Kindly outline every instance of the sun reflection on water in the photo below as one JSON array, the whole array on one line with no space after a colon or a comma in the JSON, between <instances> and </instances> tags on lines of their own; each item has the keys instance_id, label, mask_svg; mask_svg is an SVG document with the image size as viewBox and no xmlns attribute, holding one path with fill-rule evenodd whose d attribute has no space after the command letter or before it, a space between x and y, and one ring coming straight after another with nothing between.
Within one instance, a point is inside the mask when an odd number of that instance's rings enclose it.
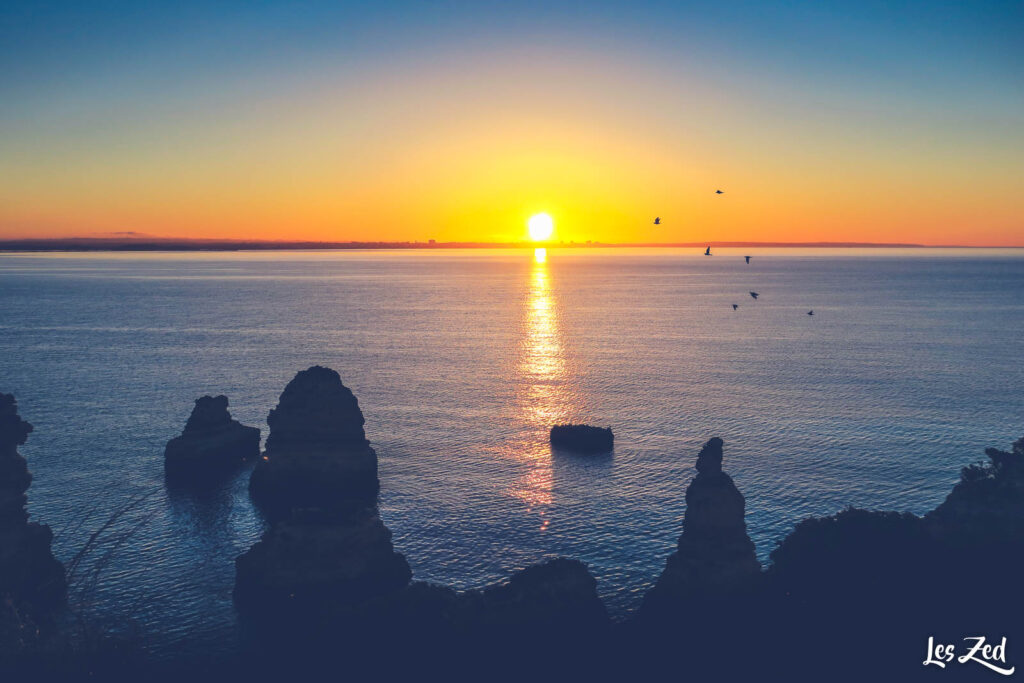
<instances>
[{"instance_id":1,"label":"sun reflection on water","mask_svg":"<svg viewBox=\"0 0 1024 683\"><path fill-rule=\"evenodd\" d=\"M538 247L534 254L534 261L530 276L530 286L525 299L523 317L523 337L517 371L520 381L516 393L516 408L520 421L529 427L530 440L518 445L515 455L528 466L528 472L513 485L511 493L541 514L541 530L546 530L550 522L546 509L552 502L552 477L551 454L547 439L549 426L565 421L569 411L566 365L559 326L557 306L552 292L546 250Z\"/></svg>"}]
</instances>

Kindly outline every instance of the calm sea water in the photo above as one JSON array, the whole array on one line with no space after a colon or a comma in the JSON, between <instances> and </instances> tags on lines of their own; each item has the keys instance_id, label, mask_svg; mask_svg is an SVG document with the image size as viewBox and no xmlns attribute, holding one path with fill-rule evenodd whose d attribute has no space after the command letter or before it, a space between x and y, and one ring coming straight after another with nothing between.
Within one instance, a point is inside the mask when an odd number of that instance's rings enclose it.
<instances>
[{"instance_id":1,"label":"calm sea water","mask_svg":"<svg viewBox=\"0 0 1024 683\"><path fill-rule=\"evenodd\" d=\"M145 495L107 531L81 572L77 588L96 610L136 623L153 649L220 647L238 637L231 597L235 557L257 540L263 525L247 498L247 472L202 497L168 492L163 485L162 446L181 430L196 396L226 393L236 418L266 431L265 416L294 372L317 363L334 367L358 396L380 462L382 515L417 577L465 588L486 585L546 556L567 555L588 562L613 613L624 615L658 575L680 532L685 492L699 446L712 435L726 440L726 467L747 499L747 524L762 559L799 519L852 505L923 513L942 500L964 465L1024 434L1021 360L1024 356L1024 251L936 250L721 250L712 258L689 250L551 250L543 263L530 251L437 251L197 254L0 255L0 390L17 394L22 415L37 427L23 448L35 477L29 496L32 517L55 528L57 555L67 562L114 511ZM574 420L615 427L615 454L592 459L551 452L545 440L549 424Z\"/></svg>"}]
</instances>

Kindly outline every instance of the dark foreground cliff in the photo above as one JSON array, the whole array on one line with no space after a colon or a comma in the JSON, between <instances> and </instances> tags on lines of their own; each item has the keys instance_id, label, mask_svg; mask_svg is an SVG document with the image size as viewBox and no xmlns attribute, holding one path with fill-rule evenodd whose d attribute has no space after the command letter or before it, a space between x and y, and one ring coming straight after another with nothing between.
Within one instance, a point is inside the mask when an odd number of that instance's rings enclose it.
<instances>
[{"instance_id":1,"label":"dark foreground cliff","mask_svg":"<svg viewBox=\"0 0 1024 683\"><path fill-rule=\"evenodd\" d=\"M880 675L887 680L925 680L937 667L923 667L929 638L965 646L964 637L985 635L994 644L1024 642L1022 626L1024 551L1024 439L1009 452L989 449L990 464L969 466L945 503L924 518L907 513L848 509L831 516L804 520L771 552L771 565L761 568L746 529L744 496L723 468L724 442L713 437L696 456L696 475L685 489L686 507L681 537L639 610L621 623L611 624L597 596L596 584L584 565L564 558L520 571L502 585L460 593L444 586L397 579L385 590L372 589L338 607L328 590L312 601L299 593L280 611L264 612L272 627L260 633L266 643L290 642L312 667L338 641L370 667L460 667L462 672L515 673L520 676L584 676L598 680L673 678L681 675L731 680L783 675L796 680L857 680ZM988 672L980 665L953 673L960 680ZM396 649L415 658L396 661L389 656Z\"/></svg>"},{"instance_id":2,"label":"dark foreground cliff","mask_svg":"<svg viewBox=\"0 0 1024 683\"><path fill-rule=\"evenodd\" d=\"M234 596L241 623L239 643L216 644L214 657L189 654L159 660L106 658L100 672L2 632L3 645L19 656L0 661L0 673L27 672L29 679L139 680L157 675L198 680L433 679L442 674L454 679L683 680L941 680L999 679L997 674L979 665L922 666L929 638L965 649L965 637L984 636L994 645L1007 637L1006 667L1024 659L1024 438L1007 451L988 449L989 463L967 466L946 501L925 516L851 508L830 516L804 520L772 550L769 566L761 568L747 532L745 497L725 469L726 443L712 437L696 455L695 477L679 485L686 502L678 543L635 614L614 625L599 598L596 581L582 562L560 557L511 572L508 580L467 592L417 580L377 510L377 463L357 401L334 371L315 366L296 375L271 413L268 445L252 475L251 495L269 521L261 540L237 557ZM4 614L29 615L31 624L52 622L63 601L63 573L49 551L48 529L27 523L23 498L30 478L16 449L31 428L17 417L12 397L0 397L0 511L3 568Z\"/></svg>"},{"instance_id":3,"label":"dark foreground cliff","mask_svg":"<svg viewBox=\"0 0 1024 683\"><path fill-rule=\"evenodd\" d=\"M752 575L737 515L741 499L727 486L718 494L720 530L705 540L691 539L691 495L703 476L701 471L690 485L684 530L677 550L637 615L623 627L624 649L644 654L639 659L656 666L668 664L673 644L686 643L688 667L730 677L788 671L802 680L859 680L881 676L883 680L934 680L938 665L923 666L928 642L955 643L964 656L972 643L967 637L985 636L995 646L1005 636L1021 655L1017 661L1024 665L1024 460L1024 438L1008 452L988 448L989 464L964 467L960 481L939 508L922 517L906 513L849 508L831 516L803 520L770 554L770 566ZM987 667L969 662L951 664L950 681L998 676ZM718 562L710 580L701 573L713 567Z\"/></svg>"},{"instance_id":4,"label":"dark foreground cliff","mask_svg":"<svg viewBox=\"0 0 1024 683\"><path fill-rule=\"evenodd\" d=\"M50 548L53 535L48 526L28 521L29 516L26 510L27 493L32 479L25 459L16 448L25 443L34 427L19 416L14 396L0 393L0 663L35 649L53 633L57 613L64 607L66 599L66 583L63 565L54 558Z\"/></svg>"}]
</instances>

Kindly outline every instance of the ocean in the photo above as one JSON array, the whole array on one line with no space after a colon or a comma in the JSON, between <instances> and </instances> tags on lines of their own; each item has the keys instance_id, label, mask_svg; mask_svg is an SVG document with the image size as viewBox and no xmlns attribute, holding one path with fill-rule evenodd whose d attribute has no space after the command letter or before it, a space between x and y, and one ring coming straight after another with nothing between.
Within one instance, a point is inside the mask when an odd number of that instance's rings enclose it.
<instances>
[{"instance_id":1,"label":"ocean","mask_svg":"<svg viewBox=\"0 0 1024 683\"><path fill-rule=\"evenodd\" d=\"M240 634L231 598L235 558L258 539L264 524L249 502L246 470L216 489L199 495L164 488L162 453L166 441L180 433L197 396L227 394L233 416L266 432L266 415L293 374L316 363L333 367L358 397L380 465L380 512L417 578L469 589L492 583L529 564L561 554L587 562L614 617L628 614L659 574L679 535L697 451L713 435L725 439L725 466L746 498L747 526L762 562L798 520L852 506L926 513L946 496L962 466L982 459L985 446L1004 447L1024 433L1024 250L888 249L716 249L710 258L697 249L550 249L543 255L530 250L433 250L297 252L0 254L0 391L16 394L22 416L36 427L21 450L35 475L28 499L32 518L54 528L56 556L69 563L111 516L123 510L85 554L72 585L75 602L119 625L130 624L156 653L231 647ZM590 457L550 451L548 426L570 420L614 428L615 453Z\"/></svg>"}]
</instances>

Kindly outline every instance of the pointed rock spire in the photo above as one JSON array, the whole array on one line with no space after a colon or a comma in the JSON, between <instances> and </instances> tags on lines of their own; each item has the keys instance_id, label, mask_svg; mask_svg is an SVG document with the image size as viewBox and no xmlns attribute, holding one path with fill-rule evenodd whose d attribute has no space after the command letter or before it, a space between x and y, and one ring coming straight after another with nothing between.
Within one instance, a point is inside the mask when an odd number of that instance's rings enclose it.
<instances>
[{"instance_id":1,"label":"pointed rock spire","mask_svg":"<svg viewBox=\"0 0 1024 683\"><path fill-rule=\"evenodd\" d=\"M723 441L717 437L709 440L699 453L696 464L697 474L686 490L686 507L682 534L679 538L676 551L668 558L667 565L657 582L645 598L642 610L650 613L689 599L721 596L744 590L760 575L760 564L756 557L755 548L746 531L744 498L728 475L722 471Z\"/></svg>"}]
</instances>

